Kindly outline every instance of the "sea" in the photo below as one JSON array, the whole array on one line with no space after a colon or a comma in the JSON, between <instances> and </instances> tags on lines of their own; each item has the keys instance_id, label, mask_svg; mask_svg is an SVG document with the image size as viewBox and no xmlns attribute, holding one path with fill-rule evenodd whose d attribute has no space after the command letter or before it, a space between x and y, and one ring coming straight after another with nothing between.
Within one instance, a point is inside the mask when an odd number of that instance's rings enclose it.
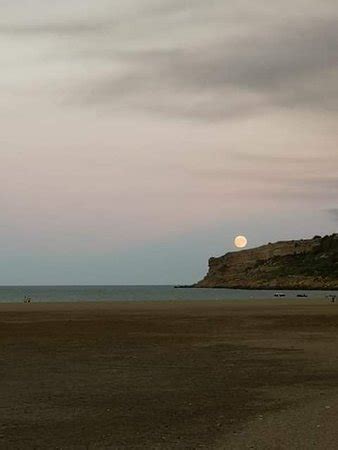
<instances>
[{"instance_id":1,"label":"sea","mask_svg":"<svg viewBox=\"0 0 338 450\"><path fill-rule=\"evenodd\" d=\"M268 300L274 300L276 291L262 290L220 289L186 288L176 288L171 285L137 285L89 286L0 286L0 303L18 303L23 302L25 296L30 297L32 302L103 302L126 301L178 301L182 300L193 301L212 300L255 300L259 299ZM297 296L306 293L308 299L321 299L325 300L328 295L333 294L338 295L338 291L280 291L285 294L285 298L290 299L297 298Z\"/></svg>"}]
</instances>

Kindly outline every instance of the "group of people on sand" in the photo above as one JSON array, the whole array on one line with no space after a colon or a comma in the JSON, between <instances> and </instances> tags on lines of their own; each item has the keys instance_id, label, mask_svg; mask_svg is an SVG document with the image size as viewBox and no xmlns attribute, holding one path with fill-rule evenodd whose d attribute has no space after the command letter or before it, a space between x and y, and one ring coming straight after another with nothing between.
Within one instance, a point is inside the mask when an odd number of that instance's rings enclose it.
<instances>
[{"instance_id":1,"label":"group of people on sand","mask_svg":"<svg viewBox=\"0 0 338 450\"><path fill-rule=\"evenodd\" d=\"M24 298L24 303L31 303L31 298L25 295Z\"/></svg>"},{"instance_id":2,"label":"group of people on sand","mask_svg":"<svg viewBox=\"0 0 338 450\"><path fill-rule=\"evenodd\" d=\"M327 296L327 297L330 301L331 303L335 303L336 299L336 295L332 294L330 295Z\"/></svg>"}]
</instances>

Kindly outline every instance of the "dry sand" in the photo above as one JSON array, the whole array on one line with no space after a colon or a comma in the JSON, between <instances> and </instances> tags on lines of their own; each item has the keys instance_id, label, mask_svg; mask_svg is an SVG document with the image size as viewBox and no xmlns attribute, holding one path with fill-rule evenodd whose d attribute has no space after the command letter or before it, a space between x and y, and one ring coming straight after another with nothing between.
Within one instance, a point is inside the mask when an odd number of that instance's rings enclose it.
<instances>
[{"instance_id":1,"label":"dry sand","mask_svg":"<svg viewBox=\"0 0 338 450\"><path fill-rule=\"evenodd\" d=\"M0 448L9 449L123 449L127 448L164 449L337 449L338 438L338 304L306 300L291 302L280 300L265 302L180 302L41 304L0 305Z\"/></svg>"}]
</instances>

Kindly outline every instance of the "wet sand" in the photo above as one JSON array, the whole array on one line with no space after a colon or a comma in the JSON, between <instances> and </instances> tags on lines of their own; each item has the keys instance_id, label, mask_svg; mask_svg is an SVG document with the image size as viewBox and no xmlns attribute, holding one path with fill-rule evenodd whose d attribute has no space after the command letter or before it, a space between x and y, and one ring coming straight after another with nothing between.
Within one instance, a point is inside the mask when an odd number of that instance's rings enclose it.
<instances>
[{"instance_id":1,"label":"wet sand","mask_svg":"<svg viewBox=\"0 0 338 450\"><path fill-rule=\"evenodd\" d=\"M103 448L120 449L196 449L336 449L338 440L337 422L338 416L338 304L303 299L295 301L180 302L42 304L0 304L0 448L17 449L99 449Z\"/></svg>"}]
</instances>

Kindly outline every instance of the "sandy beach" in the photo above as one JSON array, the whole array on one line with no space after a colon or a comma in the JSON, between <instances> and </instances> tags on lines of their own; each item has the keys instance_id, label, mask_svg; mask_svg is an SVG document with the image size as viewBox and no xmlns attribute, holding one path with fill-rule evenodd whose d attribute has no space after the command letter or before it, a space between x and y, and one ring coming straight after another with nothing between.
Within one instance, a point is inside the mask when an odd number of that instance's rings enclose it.
<instances>
[{"instance_id":1,"label":"sandy beach","mask_svg":"<svg viewBox=\"0 0 338 450\"><path fill-rule=\"evenodd\" d=\"M152 449L336 449L338 440L338 304L308 300L289 301L281 299L268 302L259 301L86 303L58 304L0 304L0 448L9 449L135 449L141 448Z\"/></svg>"}]
</instances>

